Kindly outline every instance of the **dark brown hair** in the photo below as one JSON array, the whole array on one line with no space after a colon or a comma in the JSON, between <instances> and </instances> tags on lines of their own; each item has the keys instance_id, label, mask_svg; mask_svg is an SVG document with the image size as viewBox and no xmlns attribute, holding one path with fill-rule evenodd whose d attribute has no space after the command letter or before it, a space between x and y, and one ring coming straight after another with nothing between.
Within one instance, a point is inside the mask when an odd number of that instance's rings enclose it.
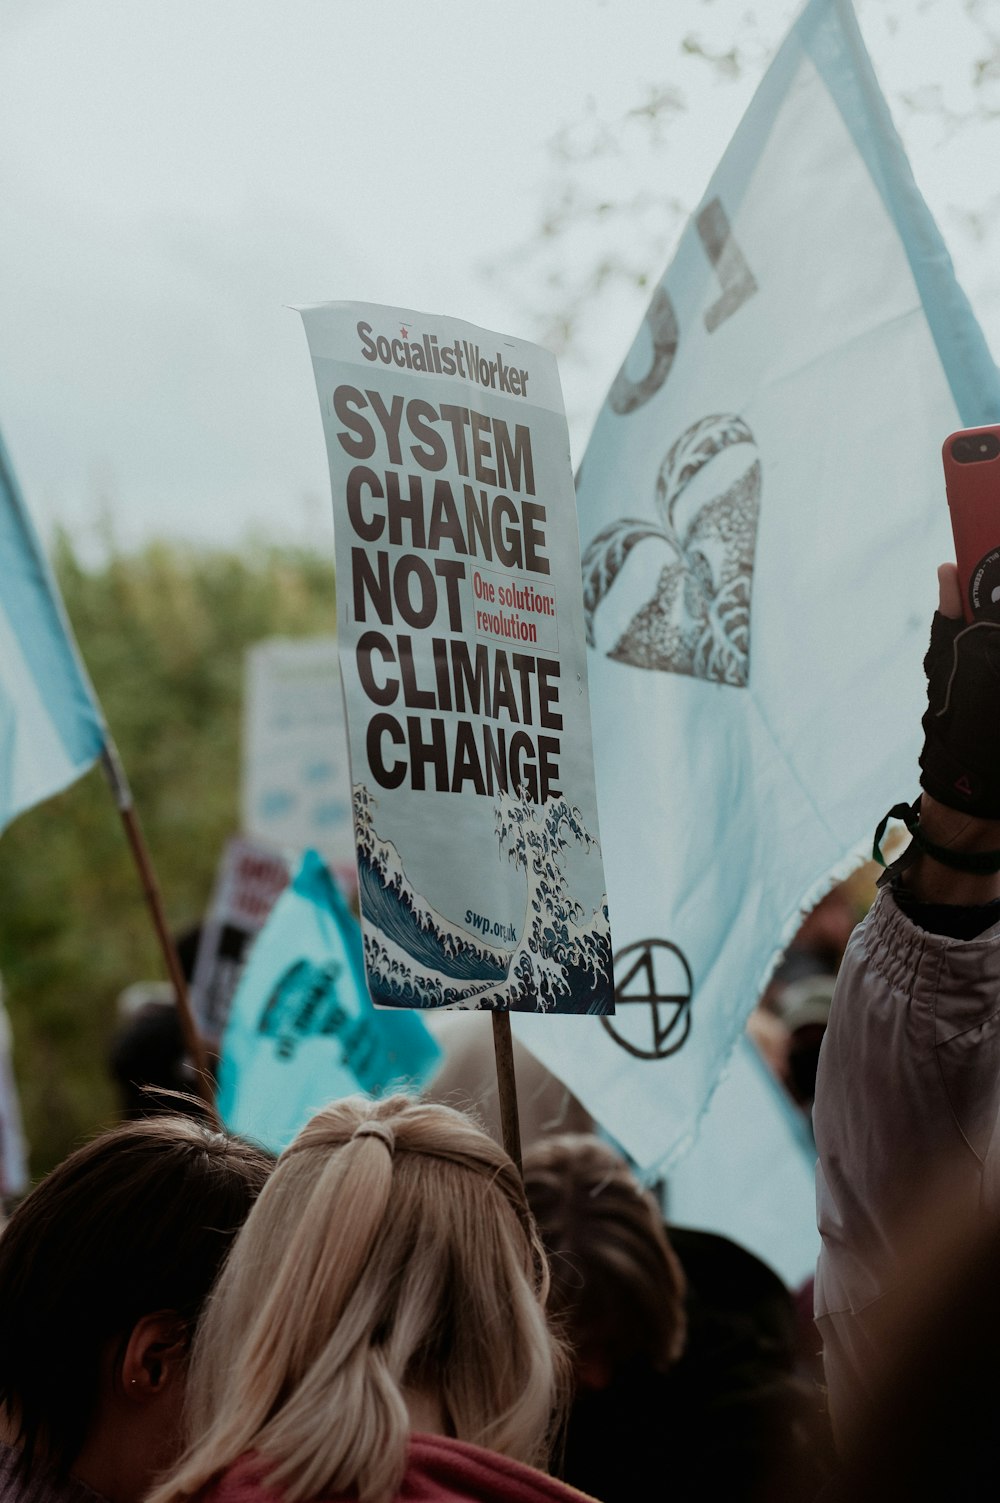
<instances>
[{"instance_id":1,"label":"dark brown hair","mask_svg":"<svg viewBox=\"0 0 1000 1503\"><path fill-rule=\"evenodd\" d=\"M663 1371L679 1358L685 1338L684 1276L653 1200L642 1189L620 1156L595 1137L568 1133L540 1141L524 1157L524 1188L549 1258L552 1280L549 1305L578 1356L598 1353L616 1369L638 1358Z\"/></svg>"},{"instance_id":2,"label":"dark brown hair","mask_svg":"<svg viewBox=\"0 0 1000 1503\"><path fill-rule=\"evenodd\" d=\"M122 1352L138 1319L159 1310L176 1311L193 1329L231 1243L267 1178L272 1162L267 1154L196 1119L163 1115L121 1125L74 1152L23 1200L0 1237L0 1403L19 1430L24 1471L29 1474L37 1458L62 1474L71 1468L94 1422L100 1398L102 1362L111 1344L118 1343Z\"/></svg>"}]
</instances>

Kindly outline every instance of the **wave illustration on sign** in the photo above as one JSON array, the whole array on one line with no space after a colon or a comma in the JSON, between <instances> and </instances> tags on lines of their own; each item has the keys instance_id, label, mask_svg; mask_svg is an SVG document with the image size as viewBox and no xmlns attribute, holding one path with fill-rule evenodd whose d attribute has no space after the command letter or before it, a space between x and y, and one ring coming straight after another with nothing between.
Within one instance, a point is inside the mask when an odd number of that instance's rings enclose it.
<instances>
[{"instance_id":1,"label":"wave illustration on sign","mask_svg":"<svg viewBox=\"0 0 1000 1503\"><path fill-rule=\"evenodd\" d=\"M572 840L586 853L598 848L577 810L564 799L551 799L539 806L522 795L499 794L495 808L498 855L524 872L526 885L525 915L518 940L510 947L498 946L444 918L412 888L395 845L379 837L373 822L374 799L365 784L354 784L354 814L367 975L373 1001L385 1005L597 1014L611 1011L613 994L611 941L606 897L590 915L569 891L563 858Z\"/></svg>"},{"instance_id":2,"label":"wave illustration on sign","mask_svg":"<svg viewBox=\"0 0 1000 1503\"><path fill-rule=\"evenodd\" d=\"M736 415L712 415L692 424L671 447L656 478L655 502L662 524L624 517L598 532L583 555L584 603L588 642L595 646L594 615L619 576L634 547L653 538L667 545L674 558L661 571L653 598L640 608L607 656L640 668L684 674L743 688L749 680L751 590L761 488L761 465L755 457L728 487L693 509L685 493L691 481L719 454L735 445L755 444L748 424Z\"/></svg>"}]
</instances>

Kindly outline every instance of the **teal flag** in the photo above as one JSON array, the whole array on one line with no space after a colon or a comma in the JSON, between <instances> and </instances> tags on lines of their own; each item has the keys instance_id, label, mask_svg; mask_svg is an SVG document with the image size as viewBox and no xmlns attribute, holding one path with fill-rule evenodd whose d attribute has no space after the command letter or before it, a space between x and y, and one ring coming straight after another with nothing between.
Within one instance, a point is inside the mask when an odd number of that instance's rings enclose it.
<instances>
[{"instance_id":1,"label":"teal flag","mask_svg":"<svg viewBox=\"0 0 1000 1503\"><path fill-rule=\"evenodd\" d=\"M219 1111L229 1128L280 1153L315 1111L331 1100L361 1091L378 1096L394 1090L419 1090L434 1071L440 1057L440 1048L416 1013L375 1011L366 990L360 928L319 855L307 850L294 881L278 901L251 952L233 1003L222 1045L218 1100Z\"/></svg>"}]
</instances>

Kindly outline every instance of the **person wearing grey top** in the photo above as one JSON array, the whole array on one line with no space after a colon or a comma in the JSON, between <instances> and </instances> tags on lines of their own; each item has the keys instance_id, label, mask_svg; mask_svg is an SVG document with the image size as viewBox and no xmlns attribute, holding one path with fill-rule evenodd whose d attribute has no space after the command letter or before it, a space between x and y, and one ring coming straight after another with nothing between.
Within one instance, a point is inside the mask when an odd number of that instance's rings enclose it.
<instances>
[{"instance_id":1,"label":"person wearing grey top","mask_svg":"<svg viewBox=\"0 0 1000 1503\"><path fill-rule=\"evenodd\" d=\"M919 1217L929 1226L944 1206L965 1225L1000 1209L1000 958L1000 624L962 622L958 573L953 564L940 569L941 602L925 663L928 691L919 803L890 811L910 827L912 843L884 876L874 907L851 939L840 971L820 1057L813 1122L818 1153L817 1204L822 1244L815 1291L831 1416L839 1441L846 1449L875 1404L912 1296L910 1281L921 1240Z\"/></svg>"}]
</instances>

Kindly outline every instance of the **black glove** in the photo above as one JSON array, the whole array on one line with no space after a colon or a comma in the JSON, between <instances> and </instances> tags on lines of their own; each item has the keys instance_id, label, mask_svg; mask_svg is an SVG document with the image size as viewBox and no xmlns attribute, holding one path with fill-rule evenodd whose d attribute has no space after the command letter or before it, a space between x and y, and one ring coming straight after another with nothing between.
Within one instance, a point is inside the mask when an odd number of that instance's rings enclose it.
<instances>
[{"instance_id":1,"label":"black glove","mask_svg":"<svg viewBox=\"0 0 1000 1503\"><path fill-rule=\"evenodd\" d=\"M921 787L940 803L978 818L1000 820L1000 624L980 620L972 624L935 613L924 668L928 681L928 708L922 720L926 740L920 757Z\"/></svg>"}]
</instances>

